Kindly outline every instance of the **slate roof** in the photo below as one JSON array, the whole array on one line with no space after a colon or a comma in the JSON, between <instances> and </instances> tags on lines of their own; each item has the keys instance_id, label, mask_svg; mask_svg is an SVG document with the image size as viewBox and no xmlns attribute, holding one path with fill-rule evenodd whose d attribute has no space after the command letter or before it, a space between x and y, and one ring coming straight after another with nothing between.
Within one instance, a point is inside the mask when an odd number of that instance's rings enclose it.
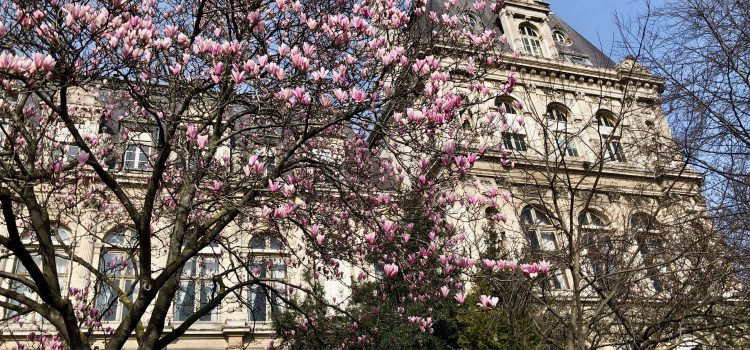
<instances>
[{"instance_id":1,"label":"slate roof","mask_svg":"<svg viewBox=\"0 0 750 350\"><path fill-rule=\"evenodd\" d=\"M571 53L589 58L589 59L594 67L603 68L615 68L615 63L595 45L589 41L555 14L551 12L548 15L550 29L560 28L562 30L570 37L570 43L566 45L556 43L557 48L560 53Z\"/></svg>"}]
</instances>

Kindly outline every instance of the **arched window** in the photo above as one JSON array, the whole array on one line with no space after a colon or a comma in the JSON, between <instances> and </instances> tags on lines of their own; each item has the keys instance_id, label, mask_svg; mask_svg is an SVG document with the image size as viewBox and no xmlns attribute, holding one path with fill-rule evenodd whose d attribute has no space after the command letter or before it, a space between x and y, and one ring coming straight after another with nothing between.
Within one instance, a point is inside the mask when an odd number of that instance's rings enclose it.
<instances>
[{"instance_id":1,"label":"arched window","mask_svg":"<svg viewBox=\"0 0 750 350\"><path fill-rule=\"evenodd\" d=\"M664 257L665 252L658 221L652 216L645 213L637 213L631 216L630 223L631 230L635 235L638 247L638 251L645 266L647 274L652 283L653 289L657 292L661 292L664 288L661 277L668 272L668 267Z\"/></svg>"},{"instance_id":2,"label":"arched window","mask_svg":"<svg viewBox=\"0 0 750 350\"><path fill-rule=\"evenodd\" d=\"M108 277L108 281L98 281L97 286L96 306L102 316L101 321L114 321L121 320L126 315L128 310L118 297L118 289L123 292L132 300L137 296L139 287L136 267L137 241L136 231L128 228L113 232L105 236L99 262L99 271Z\"/></svg>"},{"instance_id":3,"label":"arched window","mask_svg":"<svg viewBox=\"0 0 750 350\"><path fill-rule=\"evenodd\" d=\"M174 321L184 321L204 306L212 299L216 296L217 289L215 284L212 279L215 274L219 273L219 259L221 248L215 240L208 246L200 250L197 255L188 260L185 264L183 268L179 287L175 294L174 307ZM199 321L216 321L218 317L218 309L214 309L204 315L200 316Z\"/></svg>"},{"instance_id":4,"label":"arched window","mask_svg":"<svg viewBox=\"0 0 750 350\"><path fill-rule=\"evenodd\" d=\"M568 128L567 123L569 115L569 110L564 105L557 103L550 103L547 107L547 117L550 122L549 127L553 130L557 152L558 150L562 156L578 157L579 155L574 136L568 133Z\"/></svg>"},{"instance_id":5,"label":"arched window","mask_svg":"<svg viewBox=\"0 0 750 350\"><path fill-rule=\"evenodd\" d=\"M555 29L552 34L553 34L553 38L556 43L558 44L565 45L569 45L570 41L568 36L565 32L560 29Z\"/></svg>"},{"instance_id":6,"label":"arched window","mask_svg":"<svg viewBox=\"0 0 750 350\"><path fill-rule=\"evenodd\" d=\"M526 23L520 25L519 29L524 47L526 53L533 56L542 57L544 56L542 49L540 37L537 30L531 24Z\"/></svg>"},{"instance_id":7,"label":"arched window","mask_svg":"<svg viewBox=\"0 0 750 350\"><path fill-rule=\"evenodd\" d=\"M578 217L578 222L586 244L587 256L590 261L592 270L595 275L603 275L616 271L616 257L614 253L610 236L604 219L591 210L587 210L580 213Z\"/></svg>"},{"instance_id":8,"label":"arched window","mask_svg":"<svg viewBox=\"0 0 750 350\"><path fill-rule=\"evenodd\" d=\"M525 152L528 147L524 128L521 127L518 123L519 113L514 105L518 103L510 98L504 97L506 98L498 98L494 101L497 107L502 116L501 118L507 123L507 130L501 132L504 149L513 152Z\"/></svg>"},{"instance_id":9,"label":"arched window","mask_svg":"<svg viewBox=\"0 0 750 350\"><path fill-rule=\"evenodd\" d=\"M602 111L597 112L596 116L599 127L599 132L603 142L602 156L605 161L611 161L622 162L626 161L621 142L619 137L613 133L618 125L618 122L616 118L611 112L602 110Z\"/></svg>"},{"instance_id":10,"label":"arched window","mask_svg":"<svg viewBox=\"0 0 750 350\"><path fill-rule=\"evenodd\" d=\"M252 322L264 322L273 320L283 307L283 302L278 296L286 296L286 286L284 282L287 278L287 266L284 260L285 255L283 243L276 234L262 233L255 236L250 240L248 258L249 279L258 279L262 284L251 285L247 290L248 320Z\"/></svg>"},{"instance_id":11,"label":"arched window","mask_svg":"<svg viewBox=\"0 0 750 350\"><path fill-rule=\"evenodd\" d=\"M71 243L69 230L56 223L52 225L52 230L56 233L52 235L51 240L55 248L55 267L61 292L67 290L68 275L70 271L70 261L64 257L66 254L63 246ZM25 231L21 239L26 247L27 251L32 252L31 256L34 263L40 270L43 269L41 256L35 252L39 250L38 241L34 232L30 231ZM9 289L36 301L40 301L40 297L29 287L17 281L10 280ZM31 280L29 269L19 259L15 259L12 272L20 277L24 277ZM16 315L15 311L7 308L4 316L9 317ZM22 305L14 299L8 299L9 303L15 305ZM28 320L33 317L33 313L24 314L24 319Z\"/></svg>"}]
</instances>

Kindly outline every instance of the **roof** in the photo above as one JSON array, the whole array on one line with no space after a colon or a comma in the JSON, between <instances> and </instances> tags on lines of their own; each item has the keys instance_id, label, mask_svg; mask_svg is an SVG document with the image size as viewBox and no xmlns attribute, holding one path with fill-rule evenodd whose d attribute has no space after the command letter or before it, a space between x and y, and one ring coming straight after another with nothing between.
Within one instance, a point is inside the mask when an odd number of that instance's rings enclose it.
<instances>
[{"instance_id":1,"label":"roof","mask_svg":"<svg viewBox=\"0 0 750 350\"><path fill-rule=\"evenodd\" d=\"M615 68L615 63L595 45L589 41L554 13L550 12L548 15L550 29L558 28L564 31L570 38L570 43L566 45L556 43L557 48L559 53L571 53L587 57L591 62L594 67L610 69Z\"/></svg>"}]
</instances>

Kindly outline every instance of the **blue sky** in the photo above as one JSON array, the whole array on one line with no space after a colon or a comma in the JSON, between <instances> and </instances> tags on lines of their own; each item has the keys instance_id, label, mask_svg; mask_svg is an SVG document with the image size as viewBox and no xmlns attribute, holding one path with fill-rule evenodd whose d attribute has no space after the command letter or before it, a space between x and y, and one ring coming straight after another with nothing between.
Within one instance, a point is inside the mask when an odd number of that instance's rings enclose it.
<instances>
[{"instance_id":1,"label":"blue sky","mask_svg":"<svg viewBox=\"0 0 750 350\"><path fill-rule=\"evenodd\" d=\"M623 57L620 43L620 33L615 21L615 13L627 21L635 21L638 16L646 13L645 0L547 0L550 4L552 11L554 12L590 41L599 47L616 61ZM652 6L663 4L664 0L651 0Z\"/></svg>"}]
</instances>

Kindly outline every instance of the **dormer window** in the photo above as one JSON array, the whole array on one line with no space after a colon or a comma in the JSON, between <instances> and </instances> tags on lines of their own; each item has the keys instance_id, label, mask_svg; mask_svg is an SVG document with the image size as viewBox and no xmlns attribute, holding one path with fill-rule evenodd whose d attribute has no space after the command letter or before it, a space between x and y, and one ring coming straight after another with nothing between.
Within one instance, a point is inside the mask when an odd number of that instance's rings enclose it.
<instances>
[{"instance_id":1,"label":"dormer window","mask_svg":"<svg viewBox=\"0 0 750 350\"><path fill-rule=\"evenodd\" d=\"M537 30L529 24L522 24L519 29L524 47L526 53L533 56L542 57L544 56L542 48L541 43L540 37Z\"/></svg>"},{"instance_id":2,"label":"dormer window","mask_svg":"<svg viewBox=\"0 0 750 350\"><path fill-rule=\"evenodd\" d=\"M556 43L562 45L570 45L570 40L566 33L559 29L555 29L553 32L553 38Z\"/></svg>"},{"instance_id":3,"label":"dormer window","mask_svg":"<svg viewBox=\"0 0 750 350\"><path fill-rule=\"evenodd\" d=\"M579 56L568 54L562 54L561 57L564 62L580 65L586 65L591 66L592 64L588 57Z\"/></svg>"},{"instance_id":4,"label":"dormer window","mask_svg":"<svg viewBox=\"0 0 750 350\"><path fill-rule=\"evenodd\" d=\"M480 17L473 13L465 13L464 18L467 30L474 34L481 34L484 30L484 26L482 21Z\"/></svg>"}]
</instances>

